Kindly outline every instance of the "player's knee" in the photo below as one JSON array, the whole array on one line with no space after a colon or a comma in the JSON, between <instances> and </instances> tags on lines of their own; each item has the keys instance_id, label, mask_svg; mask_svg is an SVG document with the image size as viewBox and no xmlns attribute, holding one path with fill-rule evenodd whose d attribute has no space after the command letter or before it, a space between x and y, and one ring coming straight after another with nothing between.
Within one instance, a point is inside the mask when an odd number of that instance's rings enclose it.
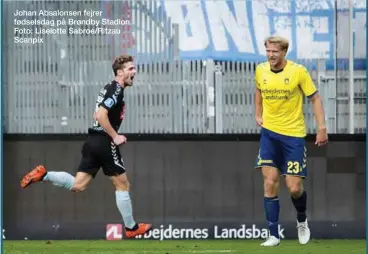
<instances>
[{"instance_id":1,"label":"player's knee","mask_svg":"<svg viewBox=\"0 0 368 254\"><path fill-rule=\"evenodd\" d=\"M297 198L303 193L303 185L302 178L294 176L287 176L286 178L286 182L288 189L289 192L292 197Z\"/></svg>"},{"instance_id":2,"label":"player's knee","mask_svg":"<svg viewBox=\"0 0 368 254\"><path fill-rule=\"evenodd\" d=\"M91 174L84 172L78 172L75 177L72 189L73 192L81 192L87 189L88 184L90 183L93 177Z\"/></svg>"},{"instance_id":3,"label":"player's knee","mask_svg":"<svg viewBox=\"0 0 368 254\"><path fill-rule=\"evenodd\" d=\"M130 189L130 185L129 181L125 181L120 183L116 185L115 184L116 190L121 191L129 191Z\"/></svg>"},{"instance_id":4,"label":"player's knee","mask_svg":"<svg viewBox=\"0 0 368 254\"><path fill-rule=\"evenodd\" d=\"M114 177L112 177L112 181L117 191L129 191L130 189L130 184L125 174L122 175Z\"/></svg>"},{"instance_id":5,"label":"player's knee","mask_svg":"<svg viewBox=\"0 0 368 254\"><path fill-rule=\"evenodd\" d=\"M81 192L85 190L86 190L87 186L88 185L84 184L77 183L73 185L72 191L75 192Z\"/></svg>"},{"instance_id":6,"label":"player's knee","mask_svg":"<svg viewBox=\"0 0 368 254\"><path fill-rule=\"evenodd\" d=\"M302 186L301 185L296 183L297 184L291 184L288 186L289 192L292 197L297 198L302 194L303 190Z\"/></svg>"},{"instance_id":7,"label":"player's knee","mask_svg":"<svg viewBox=\"0 0 368 254\"><path fill-rule=\"evenodd\" d=\"M272 196L276 196L278 191L279 182L278 179L270 178L265 178L264 181L264 189L265 195L270 197Z\"/></svg>"}]
</instances>

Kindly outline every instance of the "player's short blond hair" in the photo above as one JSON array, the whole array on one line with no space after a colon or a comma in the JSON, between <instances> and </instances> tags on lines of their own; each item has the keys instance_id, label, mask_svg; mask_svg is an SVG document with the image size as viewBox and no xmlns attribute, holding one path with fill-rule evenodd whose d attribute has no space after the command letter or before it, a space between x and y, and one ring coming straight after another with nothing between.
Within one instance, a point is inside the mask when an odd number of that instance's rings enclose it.
<instances>
[{"instance_id":1,"label":"player's short blond hair","mask_svg":"<svg viewBox=\"0 0 368 254\"><path fill-rule=\"evenodd\" d=\"M285 50L286 52L288 51L289 43L288 39L285 38L280 36L271 36L267 38L266 38L264 42L265 48L267 45L267 43L276 43L280 45L281 50Z\"/></svg>"}]
</instances>

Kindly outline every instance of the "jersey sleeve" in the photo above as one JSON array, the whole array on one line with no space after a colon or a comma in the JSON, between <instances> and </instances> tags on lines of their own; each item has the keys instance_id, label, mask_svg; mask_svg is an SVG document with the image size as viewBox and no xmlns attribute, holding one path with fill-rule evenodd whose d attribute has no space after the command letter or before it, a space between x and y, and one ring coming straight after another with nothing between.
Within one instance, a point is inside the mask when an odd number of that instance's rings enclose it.
<instances>
[{"instance_id":1,"label":"jersey sleeve","mask_svg":"<svg viewBox=\"0 0 368 254\"><path fill-rule=\"evenodd\" d=\"M260 73L261 71L259 65L257 65L255 72L255 80L256 88L260 90L261 89L260 84L260 77L261 77Z\"/></svg>"},{"instance_id":2,"label":"jersey sleeve","mask_svg":"<svg viewBox=\"0 0 368 254\"><path fill-rule=\"evenodd\" d=\"M304 67L302 67L300 71L300 87L302 90L305 96L309 97L313 95L317 92L317 88L315 86L310 74L309 74L308 70Z\"/></svg>"},{"instance_id":3,"label":"jersey sleeve","mask_svg":"<svg viewBox=\"0 0 368 254\"><path fill-rule=\"evenodd\" d=\"M112 86L109 86L104 92L103 90L104 95L100 93L99 97L100 95L101 97L100 102L98 106L104 107L107 111L109 111L116 106L117 102L117 99L115 95L115 88L114 90Z\"/></svg>"}]
</instances>

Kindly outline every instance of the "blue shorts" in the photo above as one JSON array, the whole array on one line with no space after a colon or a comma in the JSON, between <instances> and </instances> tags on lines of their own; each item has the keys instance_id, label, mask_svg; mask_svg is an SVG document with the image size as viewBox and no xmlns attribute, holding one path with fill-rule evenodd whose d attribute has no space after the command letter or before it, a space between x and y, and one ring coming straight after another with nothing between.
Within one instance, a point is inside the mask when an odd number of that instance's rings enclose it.
<instances>
[{"instance_id":1,"label":"blue shorts","mask_svg":"<svg viewBox=\"0 0 368 254\"><path fill-rule=\"evenodd\" d=\"M269 130L263 128L261 131L260 150L256 162L256 168L259 168L263 166L271 166L276 168L280 170L280 175L291 175L303 177L307 177L307 157L306 142L304 138L287 136L273 132Z\"/></svg>"}]
</instances>

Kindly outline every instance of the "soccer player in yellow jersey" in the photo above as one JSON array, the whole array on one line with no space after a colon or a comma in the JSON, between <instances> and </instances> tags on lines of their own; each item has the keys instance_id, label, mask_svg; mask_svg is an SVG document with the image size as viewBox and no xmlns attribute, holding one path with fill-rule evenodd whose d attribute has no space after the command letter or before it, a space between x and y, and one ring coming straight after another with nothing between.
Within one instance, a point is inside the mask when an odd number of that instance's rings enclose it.
<instances>
[{"instance_id":1,"label":"soccer player in yellow jersey","mask_svg":"<svg viewBox=\"0 0 368 254\"><path fill-rule=\"evenodd\" d=\"M268 61L257 65L255 76L256 85L255 94L255 104L256 122L261 128L260 148L256 167L261 169L264 181L264 208L270 231L270 237L261 246L276 246L280 244L280 240L278 228L279 212L280 208L278 195L281 175L283 175L297 213L297 224L299 243L304 244L308 243L310 236L306 213L307 201L307 194L303 187L303 179L307 176L306 145L306 130L303 112L303 97L307 96L312 103L318 130L315 144L319 146L326 144L328 139L323 106L322 101L307 69L303 66L290 61L285 58L289 44L287 39L277 36L273 36L265 40L266 53Z\"/></svg>"}]
</instances>

